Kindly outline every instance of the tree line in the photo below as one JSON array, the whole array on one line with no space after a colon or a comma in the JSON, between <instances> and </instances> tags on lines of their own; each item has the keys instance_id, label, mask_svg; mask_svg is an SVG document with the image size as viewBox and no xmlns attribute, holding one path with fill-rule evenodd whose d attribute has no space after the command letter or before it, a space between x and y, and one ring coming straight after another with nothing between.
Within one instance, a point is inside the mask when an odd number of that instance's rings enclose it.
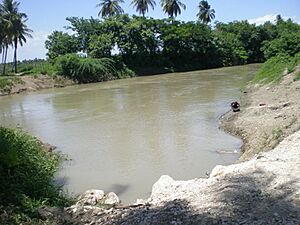
<instances>
[{"instance_id":1,"label":"tree line","mask_svg":"<svg viewBox=\"0 0 300 225\"><path fill-rule=\"evenodd\" d=\"M100 8L98 16L105 18L123 14L125 12L119 4L124 3L124 0L101 0L99 4L95 5ZM160 4L162 9L170 18L174 18L181 14L181 11L186 9L186 5L179 0L160 0ZM210 8L211 7L206 0L201 0L199 4L199 11L197 15L198 19L202 22L206 24L212 21L215 17L215 10ZM138 13L144 17L147 12L148 12L151 7L153 10L157 3L153 0L132 0L131 5L135 8Z\"/></svg>"},{"instance_id":2,"label":"tree line","mask_svg":"<svg viewBox=\"0 0 300 225\"><path fill-rule=\"evenodd\" d=\"M206 24L198 21L182 22L173 18L157 19L122 14L102 19L87 19L69 16L67 29L72 31L73 35L60 31L54 31L46 40L47 56L52 60L62 55L81 52L92 58L109 58L121 61L139 74L160 72L179 71L246 64L251 63L262 62L278 53L293 55L300 51L300 26L289 19L284 21L279 15L275 24L267 22L259 26L243 21L236 21L228 23L217 22L214 28Z\"/></svg>"},{"instance_id":3,"label":"tree line","mask_svg":"<svg viewBox=\"0 0 300 225\"><path fill-rule=\"evenodd\" d=\"M26 37L31 37L31 30L27 27L26 23L27 19L27 15L24 13L19 11L19 5L20 3L13 0L3 0L0 6L0 54L2 54L2 61L3 69L2 74L5 74L6 65L8 49L11 46L14 50L13 62L14 66L14 72L17 73L17 49L19 44L22 46L26 41Z\"/></svg>"}]
</instances>

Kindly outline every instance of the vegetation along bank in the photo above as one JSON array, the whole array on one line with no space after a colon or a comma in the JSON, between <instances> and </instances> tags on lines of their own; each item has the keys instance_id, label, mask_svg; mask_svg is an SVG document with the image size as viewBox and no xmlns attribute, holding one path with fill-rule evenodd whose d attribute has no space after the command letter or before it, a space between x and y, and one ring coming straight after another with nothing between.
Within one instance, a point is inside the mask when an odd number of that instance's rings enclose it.
<instances>
[{"instance_id":1,"label":"vegetation along bank","mask_svg":"<svg viewBox=\"0 0 300 225\"><path fill-rule=\"evenodd\" d=\"M242 137L244 141L243 154L240 161L251 160L226 167L218 166L212 171L208 179L196 179L188 181L176 181L165 175L154 185L150 199L140 200L135 204L126 206L119 204L117 197L112 194L110 199L100 191L89 191L75 205L70 197L65 196L59 187L53 184L54 173L59 168L60 156L55 153L46 151L37 140L19 130L0 128L0 201L0 216L2 224L150 224L250 224L254 221L258 224L297 224L300 219L299 198L300 194L299 173L299 105L299 66L300 38L300 26L290 20L284 21L279 15L275 24L268 22L259 26L243 21L235 21L227 24L219 22L213 27L208 25L208 21L184 22L174 19L180 11L167 11L170 19L156 19L127 15L119 12L106 14L103 10L99 12L103 19L88 19L73 17L67 18L72 35L61 31L54 31L47 39L48 60L35 60L18 64L16 51L12 68L6 64L7 50L11 45L16 50L20 40L25 41L31 32L26 26L26 16L18 12L18 5L15 1L4 0L0 12L0 41L2 58L0 83L1 93L14 93L13 88L35 80L41 79L41 89L48 78L53 80L53 86L64 77L73 82L88 83L128 77L136 74L140 75L235 65L256 62L265 62L261 70L254 79L252 85L245 89L240 112L226 114L223 119L224 129ZM23 37L9 28L7 23L12 17L14 24L22 22ZM24 78L15 74L29 76ZM17 16L9 17L13 12Z\"/></svg>"},{"instance_id":2,"label":"vegetation along bank","mask_svg":"<svg viewBox=\"0 0 300 225\"><path fill-rule=\"evenodd\" d=\"M211 172L207 178L197 178L186 181L176 181L166 175L162 176L153 186L150 197L144 200L138 199L135 203L128 205L121 204L119 199L112 193L105 194L102 190L89 190L79 197L75 204L64 208L54 207L44 207L37 209L40 221L46 220L52 224L225 224L298 224L300 217L299 197L300 193L300 156L299 152L300 142L299 104L299 96L296 92L300 90L299 67L299 58L294 57L286 59L279 56L264 64L252 83L245 89L240 112L228 112L222 120L224 128L242 136L244 143L243 154L240 162L229 166L216 166ZM278 69L278 73L273 80L266 81L270 76L262 76L281 61L283 66Z\"/></svg>"},{"instance_id":3,"label":"vegetation along bank","mask_svg":"<svg viewBox=\"0 0 300 225\"><path fill-rule=\"evenodd\" d=\"M180 1L176 1L177 6L169 10L166 3L162 4L162 9L169 17L165 19L157 19L140 16L130 16L124 13L120 6L120 1L114 1L114 6L111 12L107 6L108 1L103 1L99 6L101 19L93 18L88 19L75 17L67 17L66 31L54 31L49 35L45 44L47 51L47 60L24 61L20 63L16 62L6 65L7 48L14 45L12 40L6 40L10 31L2 28L1 45L3 62L0 66L3 75L38 75L42 74L63 76L80 83L96 82L129 77L136 75L143 75L211 68L264 62L280 52L293 56L300 50L300 26L290 19L284 20L278 14L276 23L267 22L261 25L251 24L247 21L235 21L228 23L216 22L214 26L208 25L214 17L214 11L206 1L201 1L199 8L198 20L186 22L177 20L176 17L184 7ZM26 26L26 17L22 12L23 17L19 16L24 28L23 37L23 43L30 35L31 31ZM0 16L4 22L7 15L15 13L8 7L3 7ZM0 76L1 89L10 89L8 78ZM148 11L138 5L134 4L138 12L144 15ZM146 6L154 6L153 1ZM18 10L18 4L13 6ZM7 2L12 0L6 0L3 4ZM4 28L6 23L2 22Z\"/></svg>"},{"instance_id":4,"label":"vegetation along bank","mask_svg":"<svg viewBox=\"0 0 300 225\"><path fill-rule=\"evenodd\" d=\"M245 88L240 112L228 112L222 119L222 127L226 130L243 138L244 144L240 162L229 166L216 166L211 172L207 178L197 178L186 181L176 181L164 174L153 186L150 198L143 200L139 199L131 205L122 205L117 197L107 203L107 194L100 190L89 190L79 197L76 203L60 212L55 208L47 207L40 210L40 215L45 218L52 218L58 224L68 223L73 224L222 224L265 224L269 225L290 224L298 224L300 219L300 172L300 123L299 119L300 105L300 58L298 53L295 57L279 54L265 63L249 85Z\"/></svg>"}]
</instances>

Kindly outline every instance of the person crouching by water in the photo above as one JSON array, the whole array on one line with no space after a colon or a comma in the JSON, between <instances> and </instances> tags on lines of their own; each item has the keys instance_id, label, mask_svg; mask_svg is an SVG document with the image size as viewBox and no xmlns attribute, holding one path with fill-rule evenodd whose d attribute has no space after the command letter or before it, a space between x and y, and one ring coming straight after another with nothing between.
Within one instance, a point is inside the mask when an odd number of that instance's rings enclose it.
<instances>
[{"instance_id":1,"label":"person crouching by water","mask_svg":"<svg viewBox=\"0 0 300 225\"><path fill-rule=\"evenodd\" d=\"M233 111L233 112L237 112L240 111L240 104L236 101L231 103L231 107Z\"/></svg>"}]
</instances>

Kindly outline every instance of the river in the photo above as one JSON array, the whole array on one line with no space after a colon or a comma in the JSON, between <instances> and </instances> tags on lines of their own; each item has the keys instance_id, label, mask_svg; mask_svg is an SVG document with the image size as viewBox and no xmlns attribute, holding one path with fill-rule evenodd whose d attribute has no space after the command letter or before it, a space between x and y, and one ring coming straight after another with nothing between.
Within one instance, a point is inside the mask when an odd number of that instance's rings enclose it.
<instances>
[{"instance_id":1,"label":"river","mask_svg":"<svg viewBox=\"0 0 300 225\"><path fill-rule=\"evenodd\" d=\"M4 97L0 97L0 125L14 127L18 126L38 137L43 141L57 146L57 150L67 155L71 160L64 163L55 181L62 184L69 193L77 194L92 188L116 192L125 203L132 202L137 198L148 198L153 185L163 173L169 175L175 179L182 180L205 176L217 164L226 165L232 163L240 156L236 154L219 153L239 151L241 140L229 135L218 129L219 117L229 109L231 101L238 100L240 93L240 87L246 84L258 69L260 65L254 64L244 66L180 73L142 77L85 85L81 85Z\"/></svg>"}]
</instances>

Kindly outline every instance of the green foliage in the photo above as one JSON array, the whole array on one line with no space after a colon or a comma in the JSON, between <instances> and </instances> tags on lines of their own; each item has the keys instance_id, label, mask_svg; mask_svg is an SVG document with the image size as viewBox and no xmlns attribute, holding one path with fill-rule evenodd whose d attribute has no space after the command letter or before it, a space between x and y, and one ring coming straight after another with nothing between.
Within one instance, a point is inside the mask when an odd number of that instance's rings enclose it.
<instances>
[{"instance_id":1,"label":"green foliage","mask_svg":"<svg viewBox=\"0 0 300 225\"><path fill-rule=\"evenodd\" d=\"M21 62L18 63L19 73L18 71L17 75L36 75L40 74L47 75L53 75L56 73L55 68L51 62L41 59L36 59L34 60L25 60ZM12 71L14 66L12 63L8 63L6 66L6 67L8 71ZM11 73L10 75L16 75L15 73ZM0 67L0 71L2 67L2 65L1 64Z\"/></svg>"},{"instance_id":2,"label":"green foliage","mask_svg":"<svg viewBox=\"0 0 300 225\"><path fill-rule=\"evenodd\" d=\"M63 75L68 77L81 83L87 83L91 82L104 81L117 78L115 75L116 73L113 60L108 58L102 58L98 59L94 58L84 58L79 56L75 54L66 54L68 55L61 56L56 59L56 65L59 75Z\"/></svg>"},{"instance_id":3,"label":"green foliage","mask_svg":"<svg viewBox=\"0 0 300 225\"><path fill-rule=\"evenodd\" d=\"M36 209L44 205L61 206L67 203L68 199L61 194L60 188L55 186L52 182L54 175L58 168L60 160L60 158L57 154L48 152L43 148L38 140L19 130L0 127L0 184L0 206L7 207L13 207L13 211L12 214L17 214L12 218L25 217L35 217Z\"/></svg>"},{"instance_id":4,"label":"green foliage","mask_svg":"<svg viewBox=\"0 0 300 225\"><path fill-rule=\"evenodd\" d=\"M35 75L39 74L48 75L52 75L56 73L54 66L48 61L42 60L30 60L26 61L23 61L19 66L19 72L25 74L30 74Z\"/></svg>"},{"instance_id":5,"label":"green foliage","mask_svg":"<svg viewBox=\"0 0 300 225\"><path fill-rule=\"evenodd\" d=\"M2 78L0 75L0 91L6 92L10 93L11 89L14 85L15 84L19 84L23 82L19 77L9 76L4 76L6 77L2 76Z\"/></svg>"},{"instance_id":6,"label":"green foliage","mask_svg":"<svg viewBox=\"0 0 300 225\"><path fill-rule=\"evenodd\" d=\"M13 48L14 52L13 62L14 66L14 72L17 73L17 49L19 45L23 45L26 41L26 37L32 37L30 33L33 32L26 26L27 19L27 15L19 11L19 7L20 3L14 0L3 0L0 6L0 53L2 53L2 60L3 64L2 71L2 75L6 74L6 66L8 48L11 46Z\"/></svg>"},{"instance_id":7,"label":"green foliage","mask_svg":"<svg viewBox=\"0 0 300 225\"><path fill-rule=\"evenodd\" d=\"M278 54L287 54L291 56L294 56L295 54L300 52L300 31L296 32L291 32L291 30L287 31L286 31L280 35L280 37L273 40L265 43L262 49L266 58L268 59Z\"/></svg>"},{"instance_id":8,"label":"green foliage","mask_svg":"<svg viewBox=\"0 0 300 225\"><path fill-rule=\"evenodd\" d=\"M124 12L120 5L122 3L124 3L124 0L100 0L100 3L96 5L96 7L100 7L100 12L99 10L98 16L100 16L103 18L110 17L121 14Z\"/></svg>"},{"instance_id":9,"label":"green foliage","mask_svg":"<svg viewBox=\"0 0 300 225\"><path fill-rule=\"evenodd\" d=\"M105 34L96 35L92 35L90 38L88 49L89 55L94 58L110 57L111 56L111 52L114 44L113 39L113 35L104 33Z\"/></svg>"},{"instance_id":10,"label":"green foliage","mask_svg":"<svg viewBox=\"0 0 300 225\"><path fill-rule=\"evenodd\" d=\"M70 53L75 53L79 51L80 51L79 46L79 40L73 35L69 35L69 34L57 31L55 31L50 35L48 36L48 40L45 42L45 46L48 51L47 55L49 59L53 59L59 56L64 55Z\"/></svg>"},{"instance_id":11,"label":"green foliage","mask_svg":"<svg viewBox=\"0 0 300 225\"><path fill-rule=\"evenodd\" d=\"M199 4L199 13L197 15L200 21L206 24L210 23L215 17L215 10L213 9L211 9L211 7L206 0L201 0Z\"/></svg>"},{"instance_id":12,"label":"green foliage","mask_svg":"<svg viewBox=\"0 0 300 225\"><path fill-rule=\"evenodd\" d=\"M181 8L186 9L186 5L179 0L161 0L161 6L163 10L168 16L172 18L176 17L176 16L181 14Z\"/></svg>"},{"instance_id":13,"label":"green foliage","mask_svg":"<svg viewBox=\"0 0 300 225\"><path fill-rule=\"evenodd\" d=\"M51 41L47 42L50 55L56 56L65 54L67 52L74 52L83 51L88 57L97 58L117 58L127 65L129 68L140 74L190 70L226 66L239 65L249 63L264 62L266 58L281 53L293 56L299 51L299 42L298 33L300 29L299 25L289 20L288 21L280 20L275 26L269 22L262 25L257 26L246 21L235 21L227 24L223 23L216 23L215 29L199 22L184 22L173 19L156 19L124 15L111 16L102 20L94 19L88 19L72 17L67 19L70 23L69 27L75 34L71 37L77 40L77 48L60 53L60 49L55 49L55 42ZM204 13L210 9L206 1L202 1ZM63 37L57 36L59 42L64 43ZM166 0L162 3L166 4L173 1Z\"/></svg>"},{"instance_id":14,"label":"green foliage","mask_svg":"<svg viewBox=\"0 0 300 225\"><path fill-rule=\"evenodd\" d=\"M300 80L300 71L298 71L295 75L294 79L292 80L296 81Z\"/></svg>"},{"instance_id":15,"label":"green foliage","mask_svg":"<svg viewBox=\"0 0 300 225\"><path fill-rule=\"evenodd\" d=\"M298 53L293 57L291 59L289 63L287 68L288 72L289 73L290 73L294 72L296 68L300 63L300 52Z\"/></svg>"},{"instance_id":16,"label":"green foliage","mask_svg":"<svg viewBox=\"0 0 300 225\"><path fill-rule=\"evenodd\" d=\"M284 74L284 72L287 67L289 63L289 56L285 55L278 55L276 56L271 58L263 64L259 71L255 76L253 80L254 83L262 83L264 84L272 82L276 82L280 81Z\"/></svg>"},{"instance_id":17,"label":"green foliage","mask_svg":"<svg viewBox=\"0 0 300 225\"><path fill-rule=\"evenodd\" d=\"M265 62L256 75L253 80L254 83L260 83L264 84L268 83L275 82L275 83L281 80L284 75L285 71L288 73L294 72L296 67L299 66L300 62L300 52L293 57L288 56L290 55L283 54L279 54L271 58ZM297 73L296 76L297 78Z\"/></svg>"},{"instance_id":18,"label":"green foliage","mask_svg":"<svg viewBox=\"0 0 300 225\"><path fill-rule=\"evenodd\" d=\"M0 89L5 89L9 87L10 88L13 84L12 80L8 78L4 78L0 77Z\"/></svg>"},{"instance_id":19,"label":"green foliage","mask_svg":"<svg viewBox=\"0 0 300 225\"><path fill-rule=\"evenodd\" d=\"M148 12L149 6L153 9L156 4L154 0L132 0L131 4L135 7L137 12L142 15L145 16L145 13Z\"/></svg>"}]
</instances>

